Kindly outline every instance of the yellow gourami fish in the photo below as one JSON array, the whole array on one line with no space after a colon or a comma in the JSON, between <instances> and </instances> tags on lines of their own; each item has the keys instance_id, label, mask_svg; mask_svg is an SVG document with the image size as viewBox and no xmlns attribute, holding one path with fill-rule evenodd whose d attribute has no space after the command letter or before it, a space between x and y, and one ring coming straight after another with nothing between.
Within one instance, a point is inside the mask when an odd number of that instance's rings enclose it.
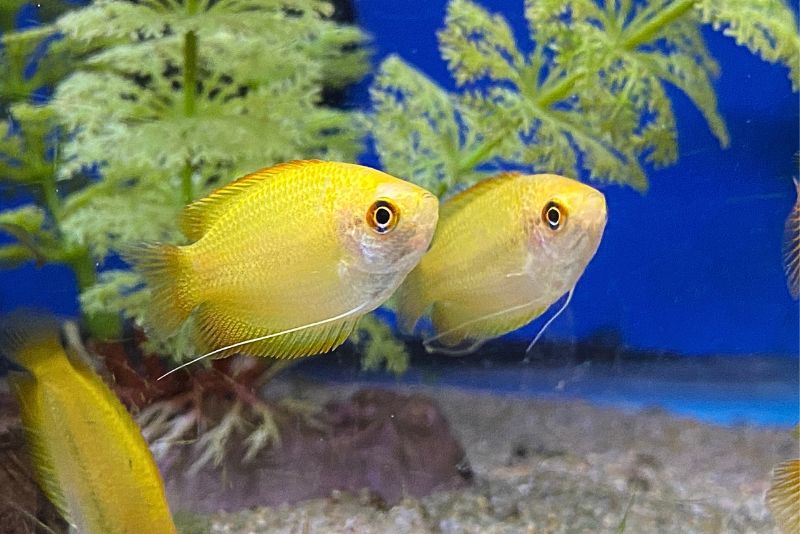
<instances>
[{"instance_id":1,"label":"yellow gourami fish","mask_svg":"<svg viewBox=\"0 0 800 534\"><path fill-rule=\"evenodd\" d=\"M398 293L398 316L400 329L410 333L428 309L436 334L425 343L436 341L445 349L470 342L473 349L481 342L519 328L536 318L561 297L572 290L599 246L606 222L606 203L602 193L578 181L551 174L529 175L506 173L478 183L443 203L437 230L430 250L407 278Z\"/></svg>"},{"instance_id":2,"label":"yellow gourami fish","mask_svg":"<svg viewBox=\"0 0 800 534\"><path fill-rule=\"evenodd\" d=\"M61 344L57 323L27 319L24 327L18 319L0 328L0 351L20 368L9 375L10 388L18 401L27 442L39 485L70 525L83 534L139 534L143 532L164 534L176 532L168 507L160 474L139 428L117 398L88 365L67 356Z\"/></svg>"},{"instance_id":3,"label":"yellow gourami fish","mask_svg":"<svg viewBox=\"0 0 800 534\"><path fill-rule=\"evenodd\" d=\"M767 503L778 526L784 534L800 534L800 459L793 459L782 463L776 466L773 471L773 477L771 486L766 495Z\"/></svg>"},{"instance_id":4,"label":"yellow gourami fish","mask_svg":"<svg viewBox=\"0 0 800 534\"><path fill-rule=\"evenodd\" d=\"M427 249L438 219L438 199L423 188L370 168L353 164L318 161L295 161L256 171L189 205L184 211L182 225L185 235L195 242L186 246L150 244L128 252L129 260L142 272L153 293L152 327L170 335L193 311L196 315L198 340L219 355L241 352L253 355L289 358L328 352L345 341L361 316L378 307L390 296Z\"/></svg>"},{"instance_id":5,"label":"yellow gourami fish","mask_svg":"<svg viewBox=\"0 0 800 534\"><path fill-rule=\"evenodd\" d=\"M800 298L800 183L797 179L794 180L797 196L795 205L785 221L783 247L784 268L787 278L787 284L790 292L794 299Z\"/></svg>"}]
</instances>

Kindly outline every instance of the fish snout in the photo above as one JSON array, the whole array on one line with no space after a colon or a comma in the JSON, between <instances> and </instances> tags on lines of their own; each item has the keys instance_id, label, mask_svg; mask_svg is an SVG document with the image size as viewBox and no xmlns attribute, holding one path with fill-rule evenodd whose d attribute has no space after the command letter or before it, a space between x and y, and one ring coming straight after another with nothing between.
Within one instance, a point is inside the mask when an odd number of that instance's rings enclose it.
<instances>
[{"instance_id":1,"label":"fish snout","mask_svg":"<svg viewBox=\"0 0 800 534\"><path fill-rule=\"evenodd\" d=\"M589 227L597 231L602 232L607 222L607 206L605 196L600 192L595 190L590 194L586 200L585 209L585 219Z\"/></svg>"},{"instance_id":2,"label":"fish snout","mask_svg":"<svg viewBox=\"0 0 800 534\"><path fill-rule=\"evenodd\" d=\"M419 203L419 219L418 223L425 228L425 231L432 234L438 222L439 205L439 201L437 197L431 193L427 192L421 196Z\"/></svg>"}]
</instances>

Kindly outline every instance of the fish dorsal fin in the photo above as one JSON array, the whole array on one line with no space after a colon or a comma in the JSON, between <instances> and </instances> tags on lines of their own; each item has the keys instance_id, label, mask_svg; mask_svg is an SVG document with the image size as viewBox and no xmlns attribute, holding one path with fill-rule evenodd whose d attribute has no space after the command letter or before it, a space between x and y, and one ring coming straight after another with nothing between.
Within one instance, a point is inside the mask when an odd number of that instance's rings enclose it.
<instances>
[{"instance_id":1,"label":"fish dorsal fin","mask_svg":"<svg viewBox=\"0 0 800 534\"><path fill-rule=\"evenodd\" d=\"M224 208L229 205L230 200L271 178L289 170L299 170L310 166L317 165L324 162L318 160L296 160L264 168L246 175L228 184L217 189L209 195L190 204L184 208L181 218L181 227L185 235L192 240L196 240L203 236L206 232L220 217L225 212Z\"/></svg>"},{"instance_id":2,"label":"fish dorsal fin","mask_svg":"<svg viewBox=\"0 0 800 534\"><path fill-rule=\"evenodd\" d=\"M451 213L459 210L489 190L505 182L510 181L524 174L518 171L507 171L485 179L447 199L441 204L440 211L440 219L444 218Z\"/></svg>"}]
</instances>

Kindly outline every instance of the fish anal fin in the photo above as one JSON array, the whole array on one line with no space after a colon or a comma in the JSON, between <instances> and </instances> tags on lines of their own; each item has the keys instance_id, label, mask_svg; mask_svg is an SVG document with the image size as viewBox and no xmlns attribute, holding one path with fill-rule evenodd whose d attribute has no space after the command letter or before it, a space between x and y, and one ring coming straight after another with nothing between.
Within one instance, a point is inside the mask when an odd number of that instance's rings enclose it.
<instances>
[{"instance_id":1,"label":"fish anal fin","mask_svg":"<svg viewBox=\"0 0 800 534\"><path fill-rule=\"evenodd\" d=\"M196 240L203 236L209 228L213 226L224 212L230 200L248 191L274 176L289 170L298 170L323 163L319 160L296 160L257 170L217 189L206 197L195 201L184 208L181 217L181 228L184 234L191 240Z\"/></svg>"},{"instance_id":2,"label":"fish anal fin","mask_svg":"<svg viewBox=\"0 0 800 534\"><path fill-rule=\"evenodd\" d=\"M328 352L336 348L346 341L355 327L361 315L359 314L328 323L312 326L266 339L245 344L219 353L215 357L226 357L238 353L255 356L288 359L298 358ZM197 309L198 335L203 344L210 348L224 347L262 337L289 329L284 326L258 324L254 321L239 317L222 307L204 303Z\"/></svg>"}]
</instances>

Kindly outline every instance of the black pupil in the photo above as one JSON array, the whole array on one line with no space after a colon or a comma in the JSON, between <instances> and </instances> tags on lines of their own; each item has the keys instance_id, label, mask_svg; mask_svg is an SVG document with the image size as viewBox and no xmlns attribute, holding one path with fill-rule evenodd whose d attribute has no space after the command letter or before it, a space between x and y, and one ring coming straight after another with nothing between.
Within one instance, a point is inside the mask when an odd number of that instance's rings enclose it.
<instances>
[{"instance_id":1,"label":"black pupil","mask_svg":"<svg viewBox=\"0 0 800 534\"><path fill-rule=\"evenodd\" d=\"M376 223L380 226L385 226L389 224L392 214L388 207L381 206L376 209L374 216Z\"/></svg>"},{"instance_id":2,"label":"black pupil","mask_svg":"<svg viewBox=\"0 0 800 534\"><path fill-rule=\"evenodd\" d=\"M560 212L558 208L552 205L547 211L547 217L548 221L551 226L557 226L560 221Z\"/></svg>"}]
</instances>

